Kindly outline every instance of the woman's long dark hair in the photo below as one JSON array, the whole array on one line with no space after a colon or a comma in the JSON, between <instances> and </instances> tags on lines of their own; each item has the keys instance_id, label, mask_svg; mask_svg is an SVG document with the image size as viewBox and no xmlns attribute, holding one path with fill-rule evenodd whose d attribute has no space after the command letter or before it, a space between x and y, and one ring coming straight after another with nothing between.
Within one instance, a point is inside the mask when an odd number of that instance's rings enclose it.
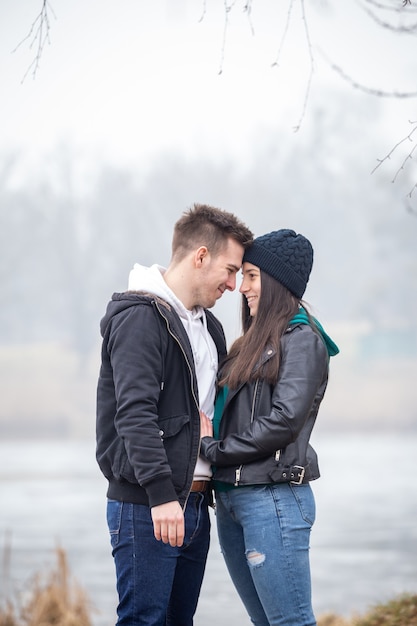
<instances>
[{"instance_id":1,"label":"woman's long dark hair","mask_svg":"<svg viewBox=\"0 0 417 626\"><path fill-rule=\"evenodd\" d=\"M288 323L298 311L300 301L283 285L261 270L261 289L256 316L251 317L246 297L242 295L242 321L243 335L234 342L225 360L222 364L219 385L228 385L232 390L241 384L261 378L272 384L277 382L280 359L280 339L288 327ZM275 350L275 355L262 366L257 367L267 346Z\"/></svg>"}]
</instances>

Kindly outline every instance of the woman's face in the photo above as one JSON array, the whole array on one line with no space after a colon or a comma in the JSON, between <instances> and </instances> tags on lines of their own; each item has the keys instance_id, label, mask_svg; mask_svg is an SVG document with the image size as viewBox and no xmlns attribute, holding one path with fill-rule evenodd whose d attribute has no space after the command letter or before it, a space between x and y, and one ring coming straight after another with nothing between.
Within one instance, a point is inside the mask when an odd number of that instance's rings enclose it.
<instances>
[{"instance_id":1,"label":"woman's face","mask_svg":"<svg viewBox=\"0 0 417 626\"><path fill-rule=\"evenodd\" d=\"M261 276L259 267L247 262L243 262L242 271L243 279L239 291L246 297L251 316L255 316L257 312L261 290Z\"/></svg>"}]
</instances>

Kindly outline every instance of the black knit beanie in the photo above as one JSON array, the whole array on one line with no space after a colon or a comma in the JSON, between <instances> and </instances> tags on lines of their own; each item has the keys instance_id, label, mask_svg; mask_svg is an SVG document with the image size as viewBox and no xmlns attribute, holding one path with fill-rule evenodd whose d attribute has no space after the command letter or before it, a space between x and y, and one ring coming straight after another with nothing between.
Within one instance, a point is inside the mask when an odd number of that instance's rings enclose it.
<instances>
[{"instance_id":1,"label":"black knit beanie","mask_svg":"<svg viewBox=\"0 0 417 626\"><path fill-rule=\"evenodd\" d=\"M252 263L271 276L283 285L300 300L306 289L313 262L313 249L309 240L289 229L281 229L258 237L254 240L252 245L247 248L242 261Z\"/></svg>"}]
</instances>

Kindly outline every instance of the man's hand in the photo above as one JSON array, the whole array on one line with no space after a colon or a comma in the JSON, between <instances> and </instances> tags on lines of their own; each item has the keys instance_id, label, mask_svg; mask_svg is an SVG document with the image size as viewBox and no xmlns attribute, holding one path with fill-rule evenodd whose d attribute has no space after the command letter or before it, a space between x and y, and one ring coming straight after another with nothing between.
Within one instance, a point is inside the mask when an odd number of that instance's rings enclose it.
<instances>
[{"instance_id":1,"label":"man's hand","mask_svg":"<svg viewBox=\"0 0 417 626\"><path fill-rule=\"evenodd\" d=\"M183 543L185 530L184 527L184 518L183 511L178 501L172 501L151 508L151 512L154 528L154 535L157 540L162 540L163 543L168 543L174 547L176 546L181 547Z\"/></svg>"},{"instance_id":2,"label":"man's hand","mask_svg":"<svg viewBox=\"0 0 417 626\"><path fill-rule=\"evenodd\" d=\"M200 436L201 438L206 436L213 437L213 428L212 423L209 417L201 410L200 411Z\"/></svg>"}]
</instances>

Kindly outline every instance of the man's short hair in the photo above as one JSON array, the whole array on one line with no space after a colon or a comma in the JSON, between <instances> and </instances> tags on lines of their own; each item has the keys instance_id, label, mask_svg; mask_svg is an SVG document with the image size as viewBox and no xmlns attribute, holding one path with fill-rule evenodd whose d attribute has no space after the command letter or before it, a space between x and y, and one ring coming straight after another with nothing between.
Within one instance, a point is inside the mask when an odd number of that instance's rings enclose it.
<instances>
[{"instance_id":1,"label":"man's short hair","mask_svg":"<svg viewBox=\"0 0 417 626\"><path fill-rule=\"evenodd\" d=\"M190 250L203 246L207 247L210 254L215 256L221 252L225 247L229 238L234 240L245 248L253 242L253 234L240 219L231 213L205 204L194 204L193 207L184 212L182 216L175 224L172 245L172 258L177 262L182 260Z\"/></svg>"}]
</instances>

